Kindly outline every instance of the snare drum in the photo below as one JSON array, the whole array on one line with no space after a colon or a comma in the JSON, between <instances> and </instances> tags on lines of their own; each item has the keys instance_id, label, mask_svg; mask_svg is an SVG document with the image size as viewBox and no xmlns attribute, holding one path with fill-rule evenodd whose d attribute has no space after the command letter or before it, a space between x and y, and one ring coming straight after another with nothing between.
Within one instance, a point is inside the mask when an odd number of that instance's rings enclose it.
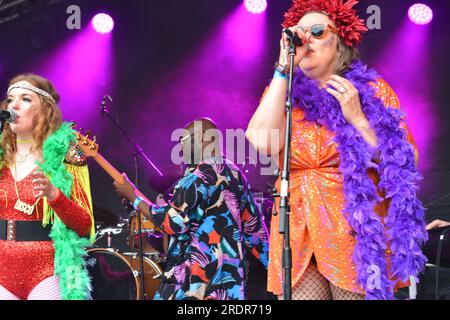
<instances>
[{"instance_id":1,"label":"snare drum","mask_svg":"<svg viewBox=\"0 0 450 320\"><path fill-rule=\"evenodd\" d=\"M91 279L92 291L92 300L140 300L142 297L141 282L139 273L140 267L140 259L135 253L120 253L111 249L99 248L95 248L87 250L86 265ZM144 257L143 263L144 267L145 300L152 300L159 286L161 277L163 272L159 265L152 259L148 257Z\"/></svg>"},{"instance_id":2,"label":"snare drum","mask_svg":"<svg viewBox=\"0 0 450 320\"><path fill-rule=\"evenodd\" d=\"M155 254L156 253L164 253L163 242L163 235L159 228L155 227L155 225L148 218L141 214L141 234L143 246L143 252ZM139 249L140 246L139 233L138 234L139 229L138 220L136 216L132 216L130 223L130 230L129 243L131 251L135 251Z\"/></svg>"}]
</instances>

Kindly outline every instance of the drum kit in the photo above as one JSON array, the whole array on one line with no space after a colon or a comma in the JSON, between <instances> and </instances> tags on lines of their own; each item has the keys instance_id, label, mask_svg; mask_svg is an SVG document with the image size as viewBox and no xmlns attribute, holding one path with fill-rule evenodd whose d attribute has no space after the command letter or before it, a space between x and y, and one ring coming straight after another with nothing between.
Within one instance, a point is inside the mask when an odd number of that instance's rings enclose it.
<instances>
[{"instance_id":1,"label":"drum kit","mask_svg":"<svg viewBox=\"0 0 450 320\"><path fill-rule=\"evenodd\" d=\"M90 276L92 288L91 295L93 300L152 300L158 288L163 273L162 268L165 259L164 250L164 243L165 239L160 231L146 218L142 216L139 223L138 214L133 211L128 219L121 218L115 227L102 227L102 224L96 225L97 232L95 245L87 250L86 266Z\"/></svg>"}]
</instances>

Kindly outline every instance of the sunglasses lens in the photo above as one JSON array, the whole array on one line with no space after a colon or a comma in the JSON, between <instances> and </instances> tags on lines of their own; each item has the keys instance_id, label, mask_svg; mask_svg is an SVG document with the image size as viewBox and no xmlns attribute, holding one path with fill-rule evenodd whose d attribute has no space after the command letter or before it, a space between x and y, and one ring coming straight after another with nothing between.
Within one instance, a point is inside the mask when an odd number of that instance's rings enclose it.
<instances>
[{"instance_id":1,"label":"sunglasses lens","mask_svg":"<svg viewBox=\"0 0 450 320\"><path fill-rule=\"evenodd\" d=\"M315 25L311 27L310 31L312 36L319 38L323 36L325 29L326 28L322 25Z\"/></svg>"}]
</instances>

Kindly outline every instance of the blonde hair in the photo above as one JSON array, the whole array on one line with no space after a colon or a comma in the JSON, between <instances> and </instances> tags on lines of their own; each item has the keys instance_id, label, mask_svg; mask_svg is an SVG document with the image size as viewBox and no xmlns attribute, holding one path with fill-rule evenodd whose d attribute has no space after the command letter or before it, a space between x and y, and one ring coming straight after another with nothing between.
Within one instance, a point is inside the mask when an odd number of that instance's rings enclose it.
<instances>
[{"instance_id":1,"label":"blonde hair","mask_svg":"<svg viewBox=\"0 0 450 320\"><path fill-rule=\"evenodd\" d=\"M58 129L62 123L62 118L60 110L57 104L59 103L60 97L52 83L48 80L35 74L27 73L29 74L21 74L15 77L9 82L9 86L21 81L25 81L42 90L46 91L53 97L54 101L39 95L40 103L40 107L35 114L33 118L33 138L35 143L32 147L31 151L42 151L43 144L46 138ZM14 157L17 149L16 140L16 134L12 132L9 124L5 122L5 125L0 146L3 151L3 155L1 159L0 168L7 167L14 163ZM1 105L2 109L6 109L8 104L4 100Z\"/></svg>"},{"instance_id":2,"label":"blonde hair","mask_svg":"<svg viewBox=\"0 0 450 320\"><path fill-rule=\"evenodd\" d=\"M353 61L360 58L360 54L359 49L351 47L350 47L344 43L342 39L338 36L338 42L337 49L338 53L336 65L336 73L341 76L347 71L350 69L350 65L351 65Z\"/></svg>"}]
</instances>

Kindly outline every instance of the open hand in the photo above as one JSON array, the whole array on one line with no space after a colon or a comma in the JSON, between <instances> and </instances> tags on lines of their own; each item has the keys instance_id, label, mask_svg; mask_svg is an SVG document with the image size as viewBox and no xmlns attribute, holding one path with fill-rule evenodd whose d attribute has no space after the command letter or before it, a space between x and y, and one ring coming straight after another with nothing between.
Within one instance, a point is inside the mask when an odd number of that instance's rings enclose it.
<instances>
[{"instance_id":1,"label":"open hand","mask_svg":"<svg viewBox=\"0 0 450 320\"><path fill-rule=\"evenodd\" d=\"M363 112L362 113L360 98L358 90L354 87L353 83L346 79L337 75L331 75L327 83L331 88L327 86L326 90L337 99L340 104L344 117L352 126L358 127L361 122L367 122L367 120Z\"/></svg>"},{"instance_id":2,"label":"open hand","mask_svg":"<svg viewBox=\"0 0 450 320\"><path fill-rule=\"evenodd\" d=\"M35 192L35 197L38 198L42 198L46 196L49 201L53 201L56 197L58 194L58 190L42 172L36 172L32 174L33 181L32 179L33 189Z\"/></svg>"},{"instance_id":3,"label":"open hand","mask_svg":"<svg viewBox=\"0 0 450 320\"><path fill-rule=\"evenodd\" d=\"M437 219L433 221L426 226L426 230L430 230L432 229L439 228L443 227L450 226L450 222L445 221Z\"/></svg>"}]
</instances>

